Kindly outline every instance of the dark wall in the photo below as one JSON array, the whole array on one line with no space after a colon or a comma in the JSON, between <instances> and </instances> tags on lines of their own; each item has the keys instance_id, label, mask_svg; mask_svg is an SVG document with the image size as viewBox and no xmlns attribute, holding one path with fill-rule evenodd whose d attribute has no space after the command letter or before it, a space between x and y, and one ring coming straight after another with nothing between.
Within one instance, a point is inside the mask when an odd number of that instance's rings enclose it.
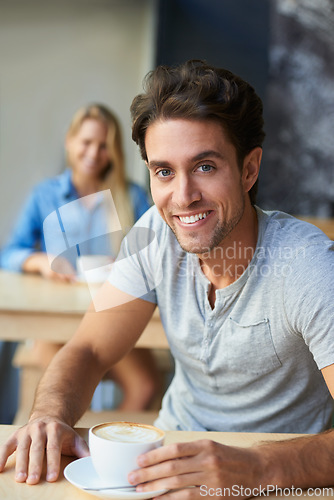
<instances>
[{"instance_id":1,"label":"dark wall","mask_svg":"<svg viewBox=\"0 0 334 500\"><path fill-rule=\"evenodd\" d=\"M159 0L159 22L156 64L177 64L191 58L204 59L215 65L228 68L250 82L264 101L266 138L260 177L258 204L267 209L280 209L290 213L320 216L334 216L334 108L334 4L325 0L290 2L286 0Z\"/></svg>"},{"instance_id":2,"label":"dark wall","mask_svg":"<svg viewBox=\"0 0 334 500\"><path fill-rule=\"evenodd\" d=\"M211 64L227 68L250 82L257 90L260 95L264 96L268 72L269 16L269 10L270 2L262 0L159 0L159 18L156 63L170 65L177 64L189 59L205 59Z\"/></svg>"},{"instance_id":3,"label":"dark wall","mask_svg":"<svg viewBox=\"0 0 334 500\"><path fill-rule=\"evenodd\" d=\"M334 32L334 2L301 0L294 2L275 0L271 21L271 40L269 48L269 77L266 94L267 138L265 142L263 167L260 179L259 204L267 208L279 208L290 213L328 217L334 215Z\"/></svg>"}]
</instances>

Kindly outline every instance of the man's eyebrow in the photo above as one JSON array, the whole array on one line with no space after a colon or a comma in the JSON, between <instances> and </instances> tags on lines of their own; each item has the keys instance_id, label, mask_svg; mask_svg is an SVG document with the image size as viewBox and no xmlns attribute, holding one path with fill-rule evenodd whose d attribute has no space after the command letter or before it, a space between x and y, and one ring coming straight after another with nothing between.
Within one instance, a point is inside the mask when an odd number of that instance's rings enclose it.
<instances>
[{"instance_id":1,"label":"man's eyebrow","mask_svg":"<svg viewBox=\"0 0 334 500\"><path fill-rule=\"evenodd\" d=\"M208 150L200 153L192 158L192 161L198 161L202 160L206 158L215 157L213 158L223 159L225 158L222 154L215 150Z\"/></svg>"},{"instance_id":2,"label":"man's eyebrow","mask_svg":"<svg viewBox=\"0 0 334 500\"><path fill-rule=\"evenodd\" d=\"M212 157L220 159L225 159L224 155L223 155L217 151L213 150L207 150L198 154L191 158L190 162L195 162L203 160L203 159ZM162 168L167 168L170 166L169 162L165 161L164 161L153 160L148 162L148 168L151 169L159 167Z\"/></svg>"},{"instance_id":3,"label":"man's eyebrow","mask_svg":"<svg viewBox=\"0 0 334 500\"><path fill-rule=\"evenodd\" d=\"M148 169L151 169L159 167L164 168L165 168L169 167L169 163L166 161L158 161L152 160L147 163Z\"/></svg>"}]
</instances>

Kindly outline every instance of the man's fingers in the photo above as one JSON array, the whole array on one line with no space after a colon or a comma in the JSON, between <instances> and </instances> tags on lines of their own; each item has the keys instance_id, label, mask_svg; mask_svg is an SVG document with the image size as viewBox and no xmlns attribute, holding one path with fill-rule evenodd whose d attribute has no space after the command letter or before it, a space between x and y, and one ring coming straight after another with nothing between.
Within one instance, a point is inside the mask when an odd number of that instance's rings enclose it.
<instances>
[{"instance_id":1,"label":"man's fingers","mask_svg":"<svg viewBox=\"0 0 334 500\"><path fill-rule=\"evenodd\" d=\"M14 452L16 450L17 444L16 438L13 437L13 438L9 440L6 444L0 447L0 474L4 469L8 459Z\"/></svg>"},{"instance_id":2,"label":"man's fingers","mask_svg":"<svg viewBox=\"0 0 334 500\"><path fill-rule=\"evenodd\" d=\"M58 423L52 426L48 426L48 436L46 449L47 463L47 472L46 477L47 481L52 482L57 480L60 471L61 455L62 453L69 456L76 456L80 458L85 457L89 455L89 449L84 439L79 436L71 427L66 426L64 431L64 426L60 426Z\"/></svg>"},{"instance_id":3,"label":"man's fingers","mask_svg":"<svg viewBox=\"0 0 334 500\"><path fill-rule=\"evenodd\" d=\"M195 445L195 442L191 442L187 443L175 443L168 445L163 446L159 448L152 450L138 457L137 462L140 467L145 467L159 463L165 461L183 457L196 455L198 452L198 445Z\"/></svg>"},{"instance_id":4,"label":"man's fingers","mask_svg":"<svg viewBox=\"0 0 334 500\"><path fill-rule=\"evenodd\" d=\"M61 455L63 453L72 456L76 456L80 458L85 457L89 455L89 449L85 441L71 429L64 435L58 434L61 430L58 425L49 429L47 447L46 451L47 457L47 473L46 477L47 481L52 482L57 480L60 471Z\"/></svg>"},{"instance_id":5,"label":"man's fingers","mask_svg":"<svg viewBox=\"0 0 334 500\"><path fill-rule=\"evenodd\" d=\"M89 450L85 441L70 426L54 419L48 418L44 420L36 419L14 433L0 449L0 471L1 473L4 469L9 456L16 451L16 457L15 478L17 482L22 482L26 481L29 484L36 484L39 482L43 468L45 454L47 464L46 479L51 482L56 480L59 476L61 459L61 454L72 455L80 457L84 457L89 455Z\"/></svg>"},{"instance_id":6,"label":"man's fingers","mask_svg":"<svg viewBox=\"0 0 334 500\"><path fill-rule=\"evenodd\" d=\"M31 441L29 457L29 461L28 476L26 482L29 484L34 484L38 483L41 476L43 465L47 440L46 426L42 422L32 426L31 431Z\"/></svg>"},{"instance_id":7,"label":"man's fingers","mask_svg":"<svg viewBox=\"0 0 334 500\"><path fill-rule=\"evenodd\" d=\"M129 476L129 481L133 484L143 483L153 481L157 479L173 477L179 477L190 472L198 472L196 456L199 450L199 444L189 443L176 443L158 448L138 457L137 462L141 468L130 473ZM170 487L179 487L179 484L174 484ZM201 443L199 440L197 443Z\"/></svg>"},{"instance_id":8,"label":"man's fingers","mask_svg":"<svg viewBox=\"0 0 334 500\"><path fill-rule=\"evenodd\" d=\"M149 487L144 487L143 491L148 491L154 489L158 484L160 490L161 486L171 489L192 485L198 485L202 475L200 465L196 457L188 457L186 458L174 459L165 461L151 466L133 471L129 476L129 480L132 484L149 483Z\"/></svg>"},{"instance_id":9,"label":"man's fingers","mask_svg":"<svg viewBox=\"0 0 334 500\"><path fill-rule=\"evenodd\" d=\"M50 482L56 481L59 475L60 470L61 456L62 445L61 438L59 434L59 425L49 426L48 433L48 437L46 447L47 470L46 475L46 480Z\"/></svg>"},{"instance_id":10,"label":"man's fingers","mask_svg":"<svg viewBox=\"0 0 334 500\"><path fill-rule=\"evenodd\" d=\"M72 450L72 455L79 457L77 458L82 458L90 455L89 448L85 440L78 435L76 434L73 441Z\"/></svg>"},{"instance_id":11,"label":"man's fingers","mask_svg":"<svg viewBox=\"0 0 334 500\"><path fill-rule=\"evenodd\" d=\"M174 489L183 489L192 486L199 486L206 483L211 476L210 482L216 481L218 460L216 454L217 443L210 440L201 440L196 442L184 443L177 443L154 450L139 457L138 462L141 468L130 473L129 480L132 484L139 484L138 491L146 491L163 488Z\"/></svg>"},{"instance_id":12,"label":"man's fingers","mask_svg":"<svg viewBox=\"0 0 334 500\"><path fill-rule=\"evenodd\" d=\"M21 438L17 445L16 456L15 479L18 482L25 482L28 476L29 452L31 443L31 439L29 435L23 437L25 438Z\"/></svg>"}]
</instances>

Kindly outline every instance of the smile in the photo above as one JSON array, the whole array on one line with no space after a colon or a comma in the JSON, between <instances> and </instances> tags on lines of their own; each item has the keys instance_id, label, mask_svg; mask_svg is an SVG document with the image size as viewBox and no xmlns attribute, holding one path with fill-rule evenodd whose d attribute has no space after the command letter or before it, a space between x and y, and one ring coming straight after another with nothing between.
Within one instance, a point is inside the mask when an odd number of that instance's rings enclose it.
<instances>
[{"instance_id":1,"label":"smile","mask_svg":"<svg viewBox=\"0 0 334 500\"><path fill-rule=\"evenodd\" d=\"M183 223L188 224L192 224L198 221L199 220L205 219L210 212L208 211L209 212L205 212L190 216L183 217L179 216L180 221Z\"/></svg>"}]
</instances>

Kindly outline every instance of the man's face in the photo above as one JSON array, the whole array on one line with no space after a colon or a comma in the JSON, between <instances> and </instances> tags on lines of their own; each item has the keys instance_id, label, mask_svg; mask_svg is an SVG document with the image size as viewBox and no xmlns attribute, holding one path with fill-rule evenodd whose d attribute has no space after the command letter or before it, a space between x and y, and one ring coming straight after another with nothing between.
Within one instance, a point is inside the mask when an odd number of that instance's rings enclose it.
<instances>
[{"instance_id":1,"label":"man's face","mask_svg":"<svg viewBox=\"0 0 334 500\"><path fill-rule=\"evenodd\" d=\"M161 216L173 231L180 245L185 251L200 254L208 252L219 245L236 227L244 215L245 201L248 197L245 180L238 166L235 148L227 138L221 126L213 121L193 121L181 119L171 119L155 122L147 128L145 142L150 176L152 197Z\"/></svg>"}]
</instances>

